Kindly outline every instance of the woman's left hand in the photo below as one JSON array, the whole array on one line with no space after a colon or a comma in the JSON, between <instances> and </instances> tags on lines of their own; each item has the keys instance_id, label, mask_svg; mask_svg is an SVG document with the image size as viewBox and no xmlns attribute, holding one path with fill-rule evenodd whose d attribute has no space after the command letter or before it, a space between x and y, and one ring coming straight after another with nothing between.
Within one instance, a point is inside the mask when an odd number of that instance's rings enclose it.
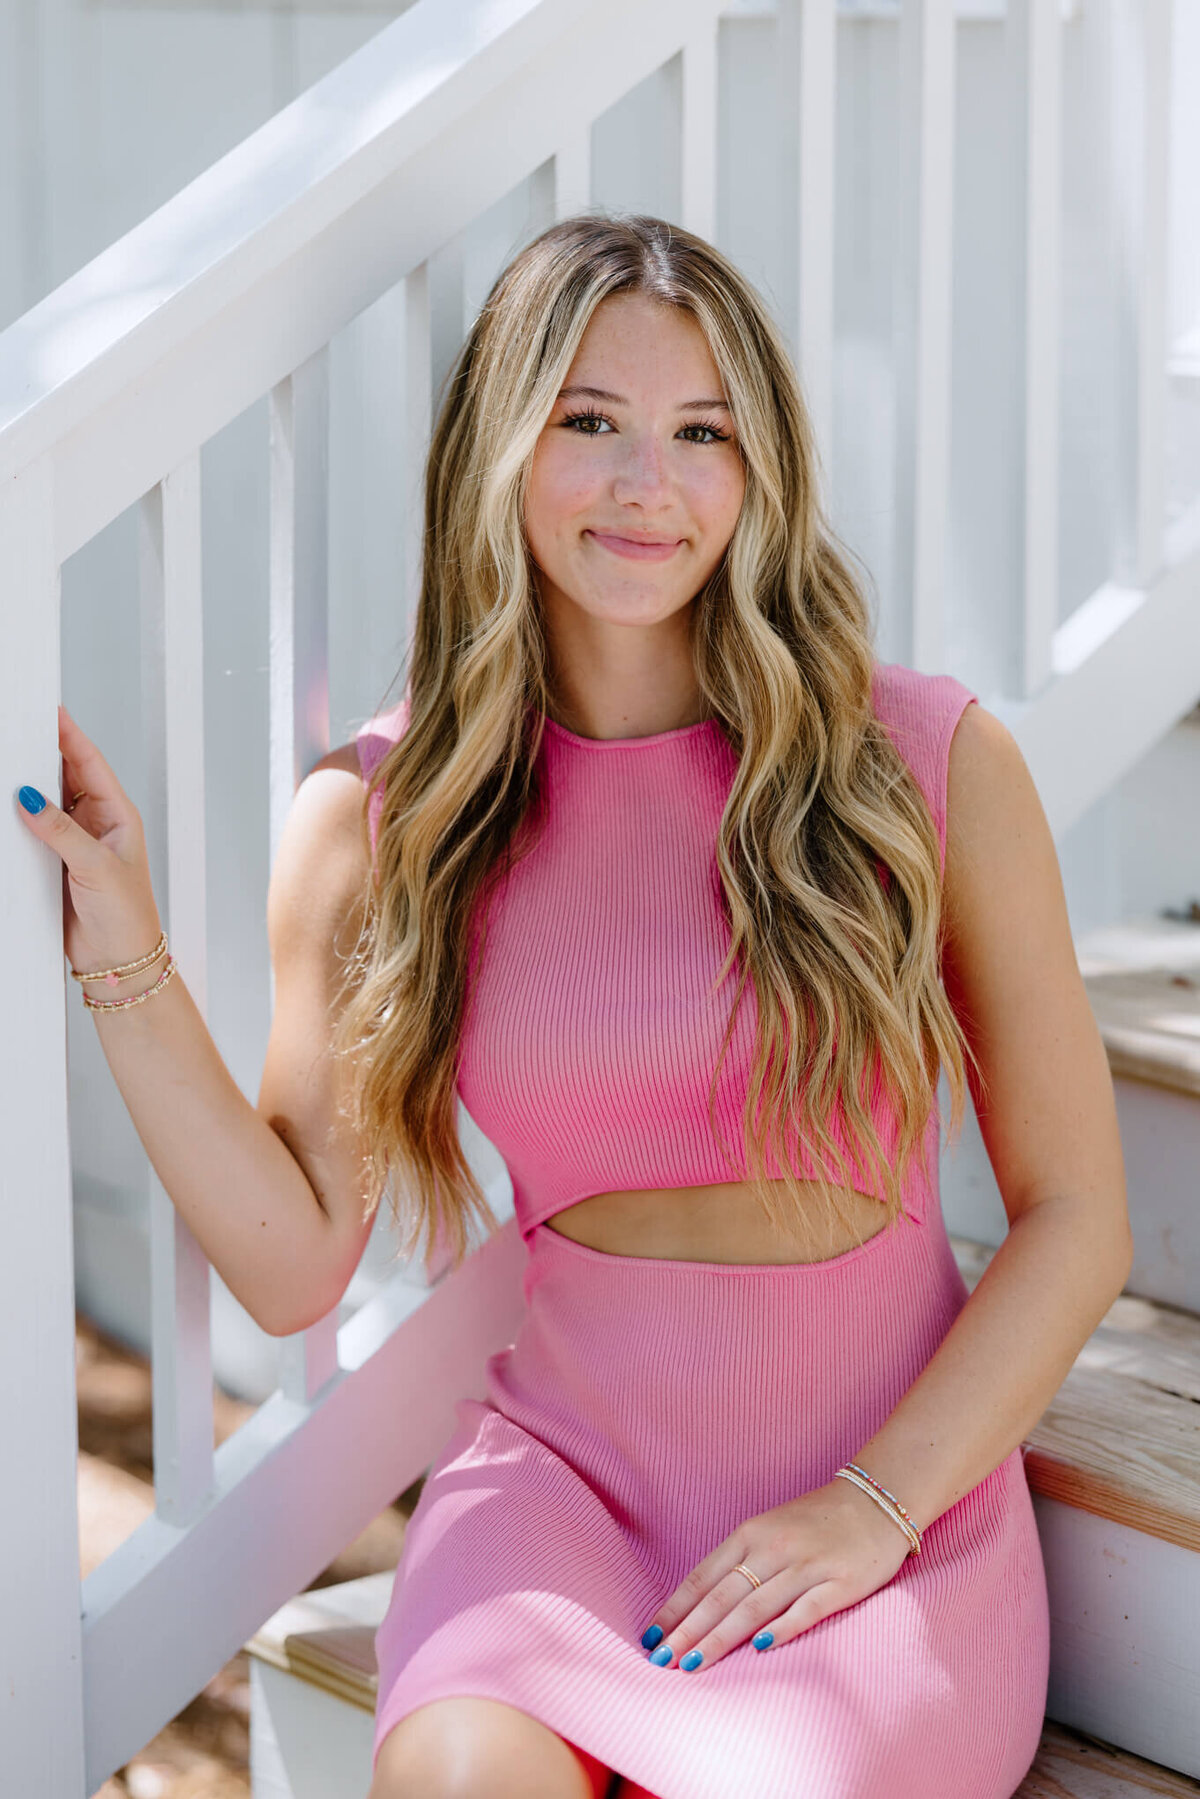
<instances>
[{"instance_id":1,"label":"woman's left hand","mask_svg":"<svg viewBox=\"0 0 1200 1799\"><path fill-rule=\"evenodd\" d=\"M661 1666L680 1666L686 1671L707 1667L748 1638L764 1649L780 1645L829 1615L858 1602L892 1579L910 1552L906 1535L871 1498L847 1480L835 1477L826 1484L747 1520L695 1567L655 1615L641 1641ZM762 1583L757 1589L735 1568L743 1561Z\"/></svg>"}]
</instances>

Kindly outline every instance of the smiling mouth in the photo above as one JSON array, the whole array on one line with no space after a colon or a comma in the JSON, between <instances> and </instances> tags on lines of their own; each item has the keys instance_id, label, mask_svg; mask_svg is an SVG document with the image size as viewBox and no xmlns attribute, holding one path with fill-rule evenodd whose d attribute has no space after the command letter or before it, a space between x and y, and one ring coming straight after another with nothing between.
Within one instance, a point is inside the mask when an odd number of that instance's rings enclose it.
<instances>
[{"instance_id":1,"label":"smiling mouth","mask_svg":"<svg viewBox=\"0 0 1200 1799\"><path fill-rule=\"evenodd\" d=\"M610 552L630 559L656 561L663 561L672 556L681 545L683 540L653 540L632 538L616 534L587 530L584 535Z\"/></svg>"}]
</instances>

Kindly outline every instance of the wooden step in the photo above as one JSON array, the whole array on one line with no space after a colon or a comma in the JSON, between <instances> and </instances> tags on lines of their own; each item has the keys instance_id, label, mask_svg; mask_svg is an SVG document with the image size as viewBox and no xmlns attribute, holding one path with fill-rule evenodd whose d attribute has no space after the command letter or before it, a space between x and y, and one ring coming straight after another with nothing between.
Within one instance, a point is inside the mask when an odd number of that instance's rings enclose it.
<instances>
[{"instance_id":1,"label":"wooden step","mask_svg":"<svg viewBox=\"0 0 1200 1799\"><path fill-rule=\"evenodd\" d=\"M389 1600L390 1577L375 1576L301 1596L281 1609L248 1645L250 1655L373 1718L377 1687L373 1639ZM1180 1799L1200 1794L1200 1783L1047 1719L1034 1763L1014 1799ZM291 1761L311 1767L315 1749L291 1745ZM360 1731L365 1744L370 1727L365 1719ZM299 1713L294 1706L290 1714L294 1722Z\"/></svg>"},{"instance_id":2,"label":"wooden step","mask_svg":"<svg viewBox=\"0 0 1200 1799\"><path fill-rule=\"evenodd\" d=\"M1200 1794L1199 1782L1047 1720L1035 1760L1013 1799L1148 1799L1152 1794L1162 1799L1179 1799Z\"/></svg>"},{"instance_id":3,"label":"wooden step","mask_svg":"<svg viewBox=\"0 0 1200 1799\"><path fill-rule=\"evenodd\" d=\"M1150 919L1091 933L1078 944L1078 959L1114 1075L1200 1096L1200 924Z\"/></svg>"},{"instance_id":4,"label":"wooden step","mask_svg":"<svg viewBox=\"0 0 1200 1799\"><path fill-rule=\"evenodd\" d=\"M1055 1397L1026 1440L1025 1467L1031 1490L1200 1554L1200 1317L1122 1292L1084 1346ZM950 1242L967 1286L972 1290L997 1250L953 1235Z\"/></svg>"}]
</instances>

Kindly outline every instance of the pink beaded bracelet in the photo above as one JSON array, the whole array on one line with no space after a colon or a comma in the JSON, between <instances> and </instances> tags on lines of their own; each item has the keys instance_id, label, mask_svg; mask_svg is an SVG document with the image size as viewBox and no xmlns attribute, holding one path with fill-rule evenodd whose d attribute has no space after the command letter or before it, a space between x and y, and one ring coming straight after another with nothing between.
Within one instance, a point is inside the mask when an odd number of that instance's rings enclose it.
<instances>
[{"instance_id":1,"label":"pink beaded bracelet","mask_svg":"<svg viewBox=\"0 0 1200 1799\"><path fill-rule=\"evenodd\" d=\"M124 999L107 1002L100 1002L90 999L86 992L82 995L84 1006L90 1009L108 1012L140 1004L162 989L170 979L177 965L173 956L168 956L162 972L157 980L150 988L139 994L130 996Z\"/></svg>"}]
</instances>

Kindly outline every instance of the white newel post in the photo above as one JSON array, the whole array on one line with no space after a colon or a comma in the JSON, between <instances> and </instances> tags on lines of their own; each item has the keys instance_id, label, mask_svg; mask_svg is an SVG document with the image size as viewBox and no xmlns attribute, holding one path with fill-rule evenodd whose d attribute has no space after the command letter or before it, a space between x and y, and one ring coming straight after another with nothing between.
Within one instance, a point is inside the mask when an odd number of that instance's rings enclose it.
<instances>
[{"instance_id":1,"label":"white newel post","mask_svg":"<svg viewBox=\"0 0 1200 1799\"><path fill-rule=\"evenodd\" d=\"M5 1372L0 1407L3 1478L0 1482L0 1519L5 1550L0 1598L0 1767L5 1791L47 1799L79 1799L84 1791L81 1606L76 1488L77 1426L74 1356L74 1287L60 860L23 828L15 791L29 782L56 804L60 797L56 709L60 692L60 574L55 542L52 464L46 454L3 483L0 493L0 584L5 625L0 733L10 801L0 902L6 972L7 1013L2 1039L0 1198L4 1246L0 1262L0 1359Z\"/></svg>"}]
</instances>

